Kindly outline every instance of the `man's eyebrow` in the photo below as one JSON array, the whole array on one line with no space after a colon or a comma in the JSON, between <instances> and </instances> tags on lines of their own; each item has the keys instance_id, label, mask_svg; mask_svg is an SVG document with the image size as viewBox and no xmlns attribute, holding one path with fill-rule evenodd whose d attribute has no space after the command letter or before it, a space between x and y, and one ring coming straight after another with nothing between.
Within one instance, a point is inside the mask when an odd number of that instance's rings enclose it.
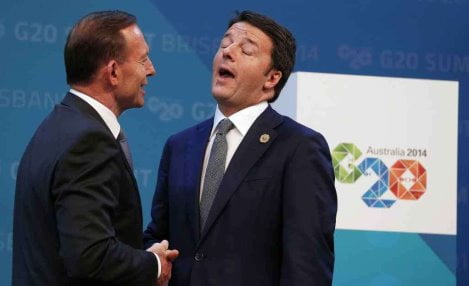
<instances>
[{"instance_id":1,"label":"man's eyebrow","mask_svg":"<svg viewBox=\"0 0 469 286\"><path fill-rule=\"evenodd\" d=\"M247 35L244 35L243 37L243 41L248 42L248 43L253 45L259 48L259 43L251 38ZM226 38L230 38L233 35L231 31L226 31L222 39Z\"/></svg>"}]
</instances>

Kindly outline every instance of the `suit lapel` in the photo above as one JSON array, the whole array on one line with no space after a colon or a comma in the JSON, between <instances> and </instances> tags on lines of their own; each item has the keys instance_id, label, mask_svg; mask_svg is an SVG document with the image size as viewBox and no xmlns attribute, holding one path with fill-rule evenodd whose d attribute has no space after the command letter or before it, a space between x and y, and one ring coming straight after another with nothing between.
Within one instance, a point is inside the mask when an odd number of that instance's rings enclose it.
<instances>
[{"instance_id":1,"label":"suit lapel","mask_svg":"<svg viewBox=\"0 0 469 286\"><path fill-rule=\"evenodd\" d=\"M193 135L187 143L185 152L184 153L184 171L186 183L185 185L188 186L188 201L186 202L187 208L187 216L190 224L193 230L195 240L197 241L200 236L199 217L199 204L200 186L203 163L206 147L208 143L211 129L213 124L213 118L203 122L196 127Z\"/></svg>"},{"instance_id":2,"label":"suit lapel","mask_svg":"<svg viewBox=\"0 0 469 286\"><path fill-rule=\"evenodd\" d=\"M215 220L220 214L232 195L236 190L253 165L255 164L276 138L277 132L273 129L283 121L282 117L269 106L256 120L251 127L238 147L229 164L211 208L205 227L202 232L200 242L210 229ZM268 134L270 138L267 142L261 142L260 137L264 134Z\"/></svg>"},{"instance_id":3,"label":"suit lapel","mask_svg":"<svg viewBox=\"0 0 469 286\"><path fill-rule=\"evenodd\" d=\"M105 122L95 109L90 105L86 102L77 96L71 93L67 93L62 102L62 104L68 106L77 110L85 115L90 117L102 124L104 128L108 131L111 136L113 136L111 131ZM126 168L131 175L132 180L136 190L138 191L138 185L132 169L129 164L122 149L120 145L116 140L117 144L118 144L121 151L121 155L123 156L124 160L124 164Z\"/></svg>"}]
</instances>

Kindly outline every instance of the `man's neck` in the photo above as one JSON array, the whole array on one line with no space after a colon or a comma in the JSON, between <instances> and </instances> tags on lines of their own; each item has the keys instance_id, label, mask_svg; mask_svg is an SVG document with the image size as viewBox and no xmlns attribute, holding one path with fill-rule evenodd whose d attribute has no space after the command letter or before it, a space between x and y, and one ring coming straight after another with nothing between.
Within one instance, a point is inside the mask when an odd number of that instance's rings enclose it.
<instances>
[{"instance_id":1,"label":"man's neck","mask_svg":"<svg viewBox=\"0 0 469 286\"><path fill-rule=\"evenodd\" d=\"M120 110L116 104L114 98L113 94L104 90L96 85L91 84L89 85L71 85L71 89L72 88L89 96L93 98L105 106L113 112L116 116L117 117L119 117L121 113Z\"/></svg>"}]
</instances>

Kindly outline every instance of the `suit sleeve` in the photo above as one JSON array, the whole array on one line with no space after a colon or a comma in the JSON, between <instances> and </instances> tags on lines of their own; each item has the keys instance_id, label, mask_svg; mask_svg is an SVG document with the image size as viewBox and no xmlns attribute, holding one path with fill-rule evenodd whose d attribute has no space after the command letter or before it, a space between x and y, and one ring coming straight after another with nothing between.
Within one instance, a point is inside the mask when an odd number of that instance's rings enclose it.
<instances>
[{"instance_id":1,"label":"suit sleeve","mask_svg":"<svg viewBox=\"0 0 469 286\"><path fill-rule=\"evenodd\" d=\"M283 241L281 285L331 285L334 262L334 242L333 237L337 207L337 200L334 182L334 176L329 149L326 142L322 136L316 133L302 139L297 146L286 167L283 184L283 222L282 237Z\"/></svg>"},{"instance_id":2,"label":"suit sleeve","mask_svg":"<svg viewBox=\"0 0 469 286\"><path fill-rule=\"evenodd\" d=\"M60 254L65 265L68 276L79 279L89 279L106 283L129 285L155 285L158 267L154 254L140 249L136 249L118 240L114 226L118 222L114 221L115 214L119 209L119 191L123 187L119 185L122 180L123 172L127 172L122 165L122 157L117 143L107 134L91 131L81 137L76 144L61 157L55 169L55 175L52 185L52 197L54 202L60 245Z\"/></svg>"},{"instance_id":3,"label":"suit sleeve","mask_svg":"<svg viewBox=\"0 0 469 286\"><path fill-rule=\"evenodd\" d=\"M154 243L159 242L165 239L168 240L168 225L169 221L168 198L168 177L170 157L170 153L169 140L165 144L158 171L157 184L152 203L151 214L151 221L144 232L144 244L145 248L149 247Z\"/></svg>"}]
</instances>

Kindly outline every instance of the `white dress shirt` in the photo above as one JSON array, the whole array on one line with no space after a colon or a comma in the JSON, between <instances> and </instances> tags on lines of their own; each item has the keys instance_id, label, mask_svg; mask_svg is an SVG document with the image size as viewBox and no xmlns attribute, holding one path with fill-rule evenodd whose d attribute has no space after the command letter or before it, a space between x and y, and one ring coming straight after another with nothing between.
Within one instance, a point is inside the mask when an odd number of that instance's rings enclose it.
<instances>
[{"instance_id":1,"label":"white dress shirt","mask_svg":"<svg viewBox=\"0 0 469 286\"><path fill-rule=\"evenodd\" d=\"M121 128L116 116L110 109L92 97L85 94L74 89L70 89L69 92L77 96L92 106L94 110L98 113L112 133L117 140Z\"/></svg>"},{"instance_id":2,"label":"white dress shirt","mask_svg":"<svg viewBox=\"0 0 469 286\"><path fill-rule=\"evenodd\" d=\"M257 104L243 109L229 116L228 119L234 124L234 128L227 132L226 136L227 144L227 153L225 165L225 171L228 166L236 150L254 122L268 106L268 102L264 101ZM216 134L216 129L220 121L226 118L219 109L218 104L215 112L213 126L210 135L209 142L205 151L205 157L204 157L202 174L200 188L200 195L199 200L201 200L206 170L211 150Z\"/></svg>"},{"instance_id":3,"label":"white dress shirt","mask_svg":"<svg viewBox=\"0 0 469 286\"><path fill-rule=\"evenodd\" d=\"M74 89L70 89L69 92L77 96L86 102L98 113L105 123L108 128L109 128L115 139L117 139L121 129L120 125L115 114L111 110L101 103L95 99L85 94ZM159 278L161 273L161 264L158 255L154 254L158 262L158 273L157 277Z\"/></svg>"}]
</instances>

